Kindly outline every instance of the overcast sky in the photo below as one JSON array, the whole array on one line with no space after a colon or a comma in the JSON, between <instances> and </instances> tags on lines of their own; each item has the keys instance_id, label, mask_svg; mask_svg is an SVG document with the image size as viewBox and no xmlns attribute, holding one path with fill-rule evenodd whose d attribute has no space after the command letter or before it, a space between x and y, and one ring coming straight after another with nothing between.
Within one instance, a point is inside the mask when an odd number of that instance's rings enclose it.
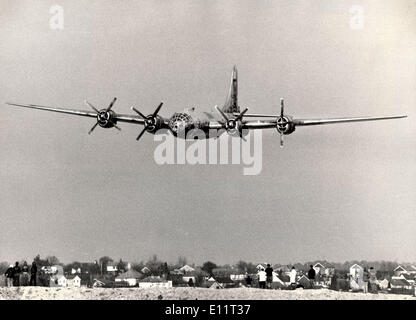
<instances>
[{"instance_id":1,"label":"overcast sky","mask_svg":"<svg viewBox=\"0 0 416 320\"><path fill-rule=\"evenodd\" d=\"M135 138L142 127L121 123L122 130L97 128L91 136L87 134L95 119L0 105L0 260L32 259L36 254L57 256L62 261L91 261L105 255L130 261L146 260L153 254L172 263L181 255L198 264L210 260L220 264L239 261L284 263L321 259L340 261L355 259L412 261L416 260L416 39L416 1L377 1L107 1L28 1L2 0L0 6L0 100L85 109L83 99L105 108L114 96L118 98L113 110L128 114L132 105L147 113L151 113L160 101L166 102L160 113L165 116L189 106L209 110L225 102L232 65L237 64L239 73L239 103L253 112L272 113L277 112L280 97L286 98L286 113L302 118L407 114L408 119L299 128L285 139L285 149L279 149L279 136L275 129L263 132L263 169L258 176L243 176L243 165L157 165L152 157L156 144L148 133L137 143ZM51 30L49 8L56 3L64 8L64 30ZM354 4L363 8L363 28L354 30L354 14Z\"/></svg>"}]
</instances>

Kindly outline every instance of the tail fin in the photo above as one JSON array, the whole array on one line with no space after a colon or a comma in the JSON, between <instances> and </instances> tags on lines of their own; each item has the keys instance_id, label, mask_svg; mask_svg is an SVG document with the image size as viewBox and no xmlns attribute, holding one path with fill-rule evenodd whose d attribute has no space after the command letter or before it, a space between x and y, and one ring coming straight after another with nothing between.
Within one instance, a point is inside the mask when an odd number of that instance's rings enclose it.
<instances>
[{"instance_id":1,"label":"tail fin","mask_svg":"<svg viewBox=\"0 0 416 320\"><path fill-rule=\"evenodd\" d=\"M240 108L238 104L238 77L237 68L235 65L231 76L231 80L229 92L227 96L226 101L222 109L225 113L227 113L240 112Z\"/></svg>"}]
</instances>

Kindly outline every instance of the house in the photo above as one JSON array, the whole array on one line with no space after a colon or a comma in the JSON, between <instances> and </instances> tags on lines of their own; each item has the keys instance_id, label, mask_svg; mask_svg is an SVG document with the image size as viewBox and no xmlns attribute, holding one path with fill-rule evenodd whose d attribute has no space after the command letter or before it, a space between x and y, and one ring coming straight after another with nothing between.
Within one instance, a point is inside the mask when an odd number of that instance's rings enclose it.
<instances>
[{"instance_id":1,"label":"house","mask_svg":"<svg viewBox=\"0 0 416 320\"><path fill-rule=\"evenodd\" d=\"M259 263L256 267L257 271L260 271L261 269L265 270L267 268L267 264L265 263Z\"/></svg>"},{"instance_id":2,"label":"house","mask_svg":"<svg viewBox=\"0 0 416 320\"><path fill-rule=\"evenodd\" d=\"M416 284L415 283L415 278L416 276L412 274L405 273L401 273L400 276L392 276L391 280L392 279L397 280L403 279L410 283L412 285Z\"/></svg>"},{"instance_id":3,"label":"house","mask_svg":"<svg viewBox=\"0 0 416 320\"><path fill-rule=\"evenodd\" d=\"M67 286L70 287L81 287L81 278L77 275L70 275L66 277L67 281Z\"/></svg>"},{"instance_id":4,"label":"house","mask_svg":"<svg viewBox=\"0 0 416 320\"><path fill-rule=\"evenodd\" d=\"M184 265L183 267L179 268L179 271L183 273L184 274L188 273L189 272L195 271L196 270L188 265Z\"/></svg>"},{"instance_id":5,"label":"house","mask_svg":"<svg viewBox=\"0 0 416 320\"><path fill-rule=\"evenodd\" d=\"M390 285L391 289L401 289L410 290L413 288L412 284L407 281L407 280L403 278L395 279L392 278L390 282Z\"/></svg>"},{"instance_id":6,"label":"house","mask_svg":"<svg viewBox=\"0 0 416 320\"><path fill-rule=\"evenodd\" d=\"M363 290L364 288L364 284L363 279L364 271L363 267L357 264L354 264L354 265L350 267L350 273L349 271L350 277L350 288L354 290Z\"/></svg>"},{"instance_id":7,"label":"house","mask_svg":"<svg viewBox=\"0 0 416 320\"><path fill-rule=\"evenodd\" d=\"M246 277L246 275L244 274L230 274L230 279L234 281L244 281Z\"/></svg>"},{"instance_id":8,"label":"house","mask_svg":"<svg viewBox=\"0 0 416 320\"><path fill-rule=\"evenodd\" d=\"M110 273L116 273L118 271L117 264L113 262L109 262L107 266L106 267L106 271Z\"/></svg>"},{"instance_id":9,"label":"house","mask_svg":"<svg viewBox=\"0 0 416 320\"><path fill-rule=\"evenodd\" d=\"M416 267L412 265L406 266L402 266L400 265L394 269L394 276L400 276L401 274L405 274L416 275Z\"/></svg>"},{"instance_id":10,"label":"house","mask_svg":"<svg viewBox=\"0 0 416 320\"><path fill-rule=\"evenodd\" d=\"M376 280L376 283L381 290L386 290L389 286L389 281L386 279L382 279L384 280Z\"/></svg>"},{"instance_id":11,"label":"house","mask_svg":"<svg viewBox=\"0 0 416 320\"><path fill-rule=\"evenodd\" d=\"M170 280L168 281L158 276L151 276L144 278L145 279L139 281L139 287L142 288L158 287L163 288L171 288L172 286L172 281Z\"/></svg>"},{"instance_id":12,"label":"house","mask_svg":"<svg viewBox=\"0 0 416 320\"><path fill-rule=\"evenodd\" d=\"M316 275L320 274L318 275L323 275L325 273L325 269L326 269L324 265L318 262L319 263L316 263L313 267L314 271L315 269Z\"/></svg>"},{"instance_id":13,"label":"house","mask_svg":"<svg viewBox=\"0 0 416 320\"><path fill-rule=\"evenodd\" d=\"M127 286L136 286L139 280L142 276L142 274L132 269L129 269L129 270L125 272L120 274L115 278L115 282L125 282L129 285Z\"/></svg>"},{"instance_id":14,"label":"house","mask_svg":"<svg viewBox=\"0 0 416 320\"><path fill-rule=\"evenodd\" d=\"M297 283L298 282L300 286L301 286L305 289L312 289L312 288L311 284L310 279L309 279L304 275L303 275L298 279Z\"/></svg>"},{"instance_id":15,"label":"house","mask_svg":"<svg viewBox=\"0 0 416 320\"><path fill-rule=\"evenodd\" d=\"M71 274L80 274L81 272L81 268L76 268L78 269L71 268Z\"/></svg>"},{"instance_id":16,"label":"house","mask_svg":"<svg viewBox=\"0 0 416 320\"><path fill-rule=\"evenodd\" d=\"M212 277L211 277L207 280L208 288L213 289L222 289L224 288L222 284L217 281L217 280Z\"/></svg>"},{"instance_id":17,"label":"house","mask_svg":"<svg viewBox=\"0 0 416 320\"><path fill-rule=\"evenodd\" d=\"M65 276L63 275L54 275L50 277L49 283L49 287L66 287L67 285L67 280Z\"/></svg>"},{"instance_id":18,"label":"house","mask_svg":"<svg viewBox=\"0 0 416 320\"><path fill-rule=\"evenodd\" d=\"M151 274L151 270L147 267L145 267L147 266L144 267L139 271L143 274Z\"/></svg>"},{"instance_id":19,"label":"house","mask_svg":"<svg viewBox=\"0 0 416 320\"><path fill-rule=\"evenodd\" d=\"M91 286L96 287L104 287L105 285L105 283L97 279L94 279L93 285Z\"/></svg>"},{"instance_id":20,"label":"house","mask_svg":"<svg viewBox=\"0 0 416 320\"><path fill-rule=\"evenodd\" d=\"M224 276L216 276L213 280L220 284L223 288L226 288L235 287L235 283L230 277Z\"/></svg>"}]
</instances>

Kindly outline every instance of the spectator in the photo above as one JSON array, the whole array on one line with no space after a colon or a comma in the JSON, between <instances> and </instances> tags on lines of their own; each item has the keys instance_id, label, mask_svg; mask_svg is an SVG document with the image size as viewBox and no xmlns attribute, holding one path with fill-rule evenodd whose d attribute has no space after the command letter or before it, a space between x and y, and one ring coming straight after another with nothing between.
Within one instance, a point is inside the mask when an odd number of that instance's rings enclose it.
<instances>
[{"instance_id":1,"label":"spectator","mask_svg":"<svg viewBox=\"0 0 416 320\"><path fill-rule=\"evenodd\" d=\"M266 271L265 273L264 268L261 268L259 272L258 271L259 284L259 288L265 289L266 285Z\"/></svg>"},{"instance_id":2,"label":"spectator","mask_svg":"<svg viewBox=\"0 0 416 320\"><path fill-rule=\"evenodd\" d=\"M14 269L12 263L8 268L5 273L7 285L7 287L12 287L13 285L14 273Z\"/></svg>"},{"instance_id":3,"label":"spectator","mask_svg":"<svg viewBox=\"0 0 416 320\"><path fill-rule=\"evenodd\" d=\"M265 269L266 275L266 284L268 289L271 289L271 287L273 280L273 269L270 264L267 264L267 268Z\"/></svg>"},{"instance_id":4,"label":"spectator","mask_svg":"<svg viewBox=\"0 0 416 320\"><path fill-rule=\"evenodd\" d=\"M20 280L19 282L20 277L21 269L18 262L15 262L13 277L13 286L20 286Z\"/></svg>"},{"instance_id":5,"label":"spectator","mask_svg":"<svg viewBox=\"0 0 416 320\"><path fill-rule=\"evenodd\" d=\"M294 266L293 266L291 270L289 275L290 279L290 286L297 288L296 287L296 280L297 272Z\"/></svg>"},{"instance_id":6,"label":"spectator","mask_svg":"<svg viewBox=\"0 0 416 320\"><path fill-rule=\"evenodd\" d=\"M315 270L314 270L312 265L310 265L310 268L308 272L308 277L310 281L310 285L313 290L314 287L314 283L316 274Z\"/></svg>"},{"instance_id":7,"label":"spectator","mask_svg":"<svg viewBox=\"0 0 416 320\"><path fill-rule=\"evenodd\" d=\"M377 294L378 292L378 288L376 278L376 273L373 267L370 267L369 274L369 292Z\"/></svg>"},{"instance_id":8,"label":"spectator","mask_svg":"<svg viewBox=\"0 0 416 320\"><path fill-rule=\"evenodd\" d=\"M368 293L369 276L369 272L368 272L367 268L364 268L363 277L363 281L364 285L363 289L364 293Z\"/></svg>"},{"instance_id":9,"label":"spectator","mask_svg":"<svg viewBox=\"0 0 416 320\"><path fill-rule=\"evenodd\" d=\"M23 286L27 286L29 283L29 269L26 261L24 261L22 268L22 273L20 279L20 284Z\"/></svg>"},{"instance_id":10,"label":"spectator","mask_svg":"<svg viewBox=\"0 0 416 320\"><path fill-rule=\"evenodd\" d=\"M190 287L194 287L194 282L192 278L189 278L188 282L188 286Z\"/></svg>"},{"instance_id":11,"label":"spectator","mask_svg":"<svg viewBox=\"0 0 416 320\"><path fill-rule=\"evenodd\" d=\"M36 286L37 270L37 266L35 261L33 261L33 264L32 262L30 273L31 271L30 281L30 285Z\"/></svg>"},{"instance_id":12,"label":"spectator","mask_svg":"<svg viewBox=\"0 0 416 320\"><path fill-rule=\"evenodd\" d=\"M251 287L252 281L252 279L249 274L247 274L245 279L247 287Z\"/></svg>"}]
</instances>

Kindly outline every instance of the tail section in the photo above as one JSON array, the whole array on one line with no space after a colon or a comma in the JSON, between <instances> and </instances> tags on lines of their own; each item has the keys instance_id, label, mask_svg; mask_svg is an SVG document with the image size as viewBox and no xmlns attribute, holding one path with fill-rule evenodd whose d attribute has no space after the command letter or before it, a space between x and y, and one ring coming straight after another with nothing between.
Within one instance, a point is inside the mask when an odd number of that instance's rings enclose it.
<instances>
[{"instance_id":1,"label":"tail section","mask_svg":"<svg viewBox=\"0 0 416 320\"><path fill-rule=\"evenodd\" d=\"M227 96L226 101L222 109L223 112L227 113L240 112L240 108L238 104L238 77L237 68L235 65L231 76L231 80L229 92Z\"/></svg>"}]
</instances>

